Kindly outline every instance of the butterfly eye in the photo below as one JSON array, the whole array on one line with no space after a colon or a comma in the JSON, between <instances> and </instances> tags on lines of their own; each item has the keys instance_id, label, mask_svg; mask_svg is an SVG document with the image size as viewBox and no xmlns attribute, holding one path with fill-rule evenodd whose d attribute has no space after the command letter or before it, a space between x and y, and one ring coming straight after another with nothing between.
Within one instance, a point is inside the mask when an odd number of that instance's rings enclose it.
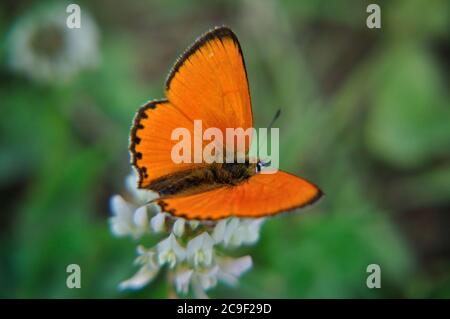
<instances>
[{"instance_id":1,"label":"butterfly eye","mask_svg":"<svg viewBox=\"0 0 450 319\"><path fill-rule=\"evenodd\" d=\"M265 167L269 167L271 164L271 160L269 159L265 159L267 160L261 160L257 162L256 167L256 171L257 173L261 172L262 168Z\"/></svg>"},{"instance_id":2,"label":"butterfly eye","mask_svg":"<svg viewBox=\"0 0 450 319\"><path fill-rule=\"evenodd\" d=\"M262 163L260 162L259 161L256 165L256 171L257 173L261 172L262 167Z\"/></svg>"}]
</instances>

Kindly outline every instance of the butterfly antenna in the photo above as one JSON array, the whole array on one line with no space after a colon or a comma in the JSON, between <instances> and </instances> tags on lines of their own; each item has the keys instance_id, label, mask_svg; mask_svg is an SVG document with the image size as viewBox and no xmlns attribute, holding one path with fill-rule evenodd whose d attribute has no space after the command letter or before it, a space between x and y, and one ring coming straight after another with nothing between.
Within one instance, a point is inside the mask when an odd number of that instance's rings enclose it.
<instances>
[{"instance_id":1,"label":"butterfly antenna","mask_svg":"<svg viewBox=\"0 0 450 319\"><path fill-rule=\"evenodd\" d=\"M268 132L269 132L275 123L278 118L279 118L281 113L281 109L278 109L276 113L270 123L268 127ZM260 142L259 147L259 149L262 148L262 144Z\"/></svg>"},{"instance_id":2,"label":"butterfly antenna","mask_svg":"<svg viewBox=\"0 0 450 319\"><path fill-rule=\"evenodd\" d=\"M279 118L281 113L281 109L278 109L271 122L270 123L269 128L268 126L269 131L273 126L278 118Z\"/></svg>"}]
</instances>

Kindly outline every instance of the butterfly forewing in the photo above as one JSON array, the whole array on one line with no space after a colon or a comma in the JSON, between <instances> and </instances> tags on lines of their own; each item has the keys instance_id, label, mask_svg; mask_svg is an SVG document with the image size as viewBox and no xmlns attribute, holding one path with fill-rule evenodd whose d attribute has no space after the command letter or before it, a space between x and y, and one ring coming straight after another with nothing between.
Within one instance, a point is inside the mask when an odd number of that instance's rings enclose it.
<instances>
[{"instance_id":1,"label":"butterfly forewing","mask_svg":"<svg viewBox=\"0 0 450 319\"><path fill-rule=\"evenodd\" d=\"M226 27L219 27L199 38L194 44L177 62L169 75L166 85L166 96L170 102L192 120L201 119L206 127L213 127L221 129L225 133L225 128L242 128L246 129L252 127L252 111L246 71L240 45L234 33Z\"/></svg>"},{"instance_id":2,"label":"butterfly forewing","mask_svg":"<svg viewBox=\"0 0 450 319\"><path fill-rule=\"evenodd\" d=\"M244 62L239 42L233 32L224 26L213 30L200 37L178 60L169 75L166 85L166 94L167 100L150 102L141 108L135 118L131 134L130 143L132 162L139 174L139 188L149 188L154 181L174 173L197 167L203 163L194 163L194 151L192 142L191 163L176 163L172 160L171 153L173 147L177 142L172 139L172 132L178 128L188 129L194 138L194 121L201 121L203 131L209 128L216 128L221 131L225 142L226 128L241 128L246 129L252 127L252 114L249 90ZM204 147L208 142L202 141ZM247 150L250 141L246 144Z\"/></svg>"}]
</instances>

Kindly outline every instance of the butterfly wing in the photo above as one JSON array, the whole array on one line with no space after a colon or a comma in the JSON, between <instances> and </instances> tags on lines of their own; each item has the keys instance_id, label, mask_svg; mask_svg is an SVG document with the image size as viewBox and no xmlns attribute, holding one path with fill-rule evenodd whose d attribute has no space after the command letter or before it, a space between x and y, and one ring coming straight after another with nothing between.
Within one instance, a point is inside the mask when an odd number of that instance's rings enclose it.
<instances>
[{"instance_id":1,"label":"butterfly wing","mask_svg":"<svg viewBox=\"0 0 450 319\"><path fill-rule=\"evenodd\" d=\"M130 149L132 157L132 163L138 172L139 178L138 184L139 188L150 188L152 182L164 176L195 167L194 162L174 164L171 157L171 153L172 149L178 141L171 139L172 130L178 127L185 128L193 133L193 123L187 118L167 100L161 100L159 101L152 101L144 105L136 114L130 138Z\"/></svg>"},{"instance_id":2,"label":"butterfly wing","mask_svg":"<svg viewBox=\"0 0 450 319\"><path fill-rule=\"evenodd\" d=\"M166 82L166 95L168 100L193 120L201 119L205 127L212 127L219 128L224 134L226 128L242 128L246 129L252 127L252 111L246 70L241 48L236 36L228 27L218 27L200 37L178 60L170 73Z\"/></svg>"},{"instance_id":3,"label":"butterfly wing","mask_svg":"<svg viewBox=\"0 0 450 319\"><path fill-rule=\"evenodd\" d=\"M179 196L158 200L157 203L161 206L162 210L170 213L176 216L188 219L209 220L215 220L231 216L242 217L261 217L273 215L305 206L318 200L322 195L321 189L306 180L282 171L272 174L257 174L253 176L247 181L235 186L231 186L223 187L209 191L188 196Z\"/></svg>"},{"instance_id":4,"label":"butterfly wing","mask_svg":"<svg viewBox=\"0 0 450 319\"><path fill-rule=\"evenodd\" d=\"M158 179L180 171L196 167L203 164L173 163L171 156L171 148L178 142L171 139L171 134L175 128L187 128L194 137L194 120L202 120L202 130L212 127L220 129L224 138L226 134L226 128L241 128L246 129L252 127L252 112L246 72L241 49L236 36L231 30L225 27L221 27L213 30L200 37L178 60L170 73L166 83L166 92L167 100L150 102L142 107L138 112L135 118L130 137L130 149L133 163L139 174L139 188L151 188L152 182ZM246 145L247 151L250 141ZM204 141L203 146L208 143Z\"/></svg>"}]
</instances>

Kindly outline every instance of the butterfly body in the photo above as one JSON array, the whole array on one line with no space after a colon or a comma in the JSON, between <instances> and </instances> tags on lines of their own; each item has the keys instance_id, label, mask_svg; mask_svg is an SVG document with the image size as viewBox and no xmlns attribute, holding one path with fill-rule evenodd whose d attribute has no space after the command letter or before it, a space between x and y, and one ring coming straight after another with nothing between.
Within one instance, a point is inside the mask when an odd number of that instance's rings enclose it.
<instances>
[{"instance_id":1,"label":"butterfly body","mask_svg":"<svg viewBox=\"0 0 450 319\"><path fill-rule=\"evenodd\" d=\"M160 196L156 201L163 211L185 219L215 220L232 216L243 217L261 217L273 215L305 206L314 202L322 196L321 190L309 181L282 171L267 175L261 172L262 161L251 161L247 155L243 163L211 162L204 159L200 162L194 160L195 149L187 155L191 161L173 161L172 152L177 143L173 138L173 131L180 127L197 136L195 123L201 120L204 129L215 129L226 135L227 128L238 128L245 131L253 127L253 117L247 75L240 45L235 34L228 27L217 27L200 37L178 60L167 78L165 95L166 99L152 101L144 105L136 114L130 136L130 148L133 164L139 175L138 187L157 192ZM204 148L207 142L200 137L200 141ZM247 144L243 154L250 154Z\"/></svg>"},{"instance_id":2,"label":"butterfly body","mask_svg":"<svg viewBox=\"0 0 450 319\"><path fill-rule=\"evenodd\" d=\"M247 180L256 173L256 164L252 163L247 159L245 163L212 163L198 168L186 170L155 180L148 188L155 191L162 196L195 194L196 193L207 191L220 187L227 186L234 186Z\"/></svg>"}]
</instances>

